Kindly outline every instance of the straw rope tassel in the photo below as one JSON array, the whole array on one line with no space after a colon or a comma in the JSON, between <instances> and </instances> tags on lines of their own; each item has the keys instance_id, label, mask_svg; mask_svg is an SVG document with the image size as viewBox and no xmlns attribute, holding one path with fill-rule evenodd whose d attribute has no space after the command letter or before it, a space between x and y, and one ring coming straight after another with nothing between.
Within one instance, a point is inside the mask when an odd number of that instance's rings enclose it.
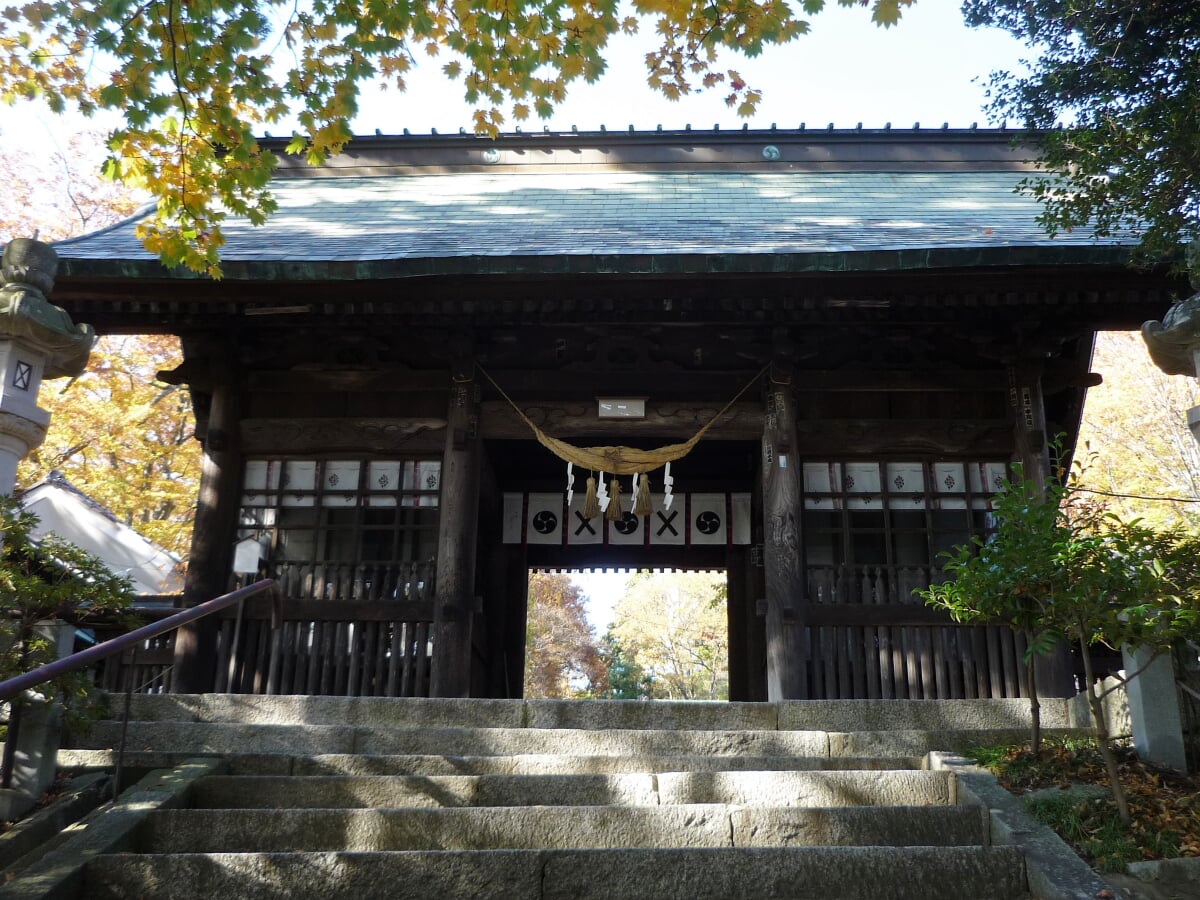
<instances>
[{"instance_id":1,"label":"straw rope tassel","mask_svg":"<svg viewBox=\"0 0 1200 900\"><path fill-rule=\"evenodd\" d=\"M624 514L621 504L621 486L618 479L614 476L609 485L609 491L610 501L606 513L606 518L610 521L620 521L624 518Z\"/></svg>"},{"instance_id":2,"label":"straw rope tassel","mask_svg":"<svg viewBox=\"0 0 1200 900\"><path fill-rule=\"evenodd\" d=\"M641 517L650 515L653 510L650 492L649 479L647 473L642 473L637 476L638 482L634 502L633 511L634 515Z\"/></svg>"},{"instance_id":3,"label":"straw rope tassel","mask_svg":"<svg viewBox=\"0 0 1200 900\"><path fill-rule=\"evenodd\" d=\"M582 510L582 514L586 520L591 520L599 516L601 511L597 494L597 484L596 479L593 474L586 479L586 491L585 498Z\"/></svg>"}]
</instances>

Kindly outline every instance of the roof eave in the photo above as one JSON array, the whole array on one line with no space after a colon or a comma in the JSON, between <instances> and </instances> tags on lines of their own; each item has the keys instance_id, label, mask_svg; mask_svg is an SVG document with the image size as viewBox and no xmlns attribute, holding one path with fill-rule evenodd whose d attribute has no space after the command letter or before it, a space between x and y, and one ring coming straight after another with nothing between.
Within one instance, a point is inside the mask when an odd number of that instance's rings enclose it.
<instances>
[{"instance_id":1,"label":"roof eave","mask_svg":"<svg viewBox=\"0 0 1200 900\"><path fill-rule=\"evenodd\" d=\"M474 276L559 276L628 277L908 272L974 268L1007 268L1049 266L1119 266L1131 261L1134 246L1118 244L1047 244L1033 245L879 249L867 251L826 251L795 253L716 253L505 255L480 255L352 260L224 260L221 265L225 281L328 282ZM208 276L179 267L169 268L154 259L67 258L60 259L59 276L66 279L139 279L206 280Z\"/></svg>"}]
</instances>

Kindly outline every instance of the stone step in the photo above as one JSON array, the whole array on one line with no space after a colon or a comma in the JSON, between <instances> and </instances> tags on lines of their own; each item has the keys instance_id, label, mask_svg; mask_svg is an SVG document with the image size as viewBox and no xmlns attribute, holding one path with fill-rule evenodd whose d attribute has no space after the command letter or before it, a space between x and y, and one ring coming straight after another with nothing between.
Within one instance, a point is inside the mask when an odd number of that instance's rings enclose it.
<instances>
[{"instance_id":1,"label":"stone step","mask_svg":"<svg viewBox=\"0 0 1200 900\"><path fill-rule=\"evenodd\" d=\"M344 698L316 696L211 695L137 695L132 698L132 719L144 721L193 721L391 727L489 727L612 730L646 729L707 730L889 731L894 730L949 731L1026 730L1029 725L1029 703L1023 699L977 700L860 700L753 703L634 701ZM1042 725L1048 729L1087 727L1086 711L1064 698L1042 699ZM114 698L110 704L113 718L119 718L124 698Z\"/></svg>"},{"instance_id":2,"label":"stone step","mask_svg":"<svg viewBox=\"0 0 1200 900\"><path fill-rule=\"evenodd\" d=\"M229 757L229 775L450 775L519 774L606 774L684 771L727 771L883 769L923 769L925 756L897 757L707 756L658 755L614 756L539 754L488 756L330 754L312 756L243 753ZM111 768L118 754L111 750L60 749L57 759L59 768L86 769ZM130 769L145 770L174 767L195 754L151 751L126 751L123 764Z\"/></svg>"},{"instance_id":3,"label":"stone step","mask_svg":"<svg viewBox=\"0 0 1200 900\"><path fill-rule=\"evenodd\" d=\"M643 730L590 731L571 729L484 728L399 728L304 725L131 721L126 746L134 751L145 748L194 754L264 753L302 755L370 753L380 755L507 755L538 754L597 755L774 755L829 756L829 740L824 732ZM121 739L121 723L104 721L96 723L88 734L72 742L85 749L115 748Z\"/></svg>"},{"instance_id":4,"label":"stone step","mask_svg":"<svg viewBox=\"0 0 1200 900\"><path fill-rule=\"evenodd\" d=\"M785 808L702 804L665 807L540 807L408 809L342 809L168 810L151 814L139 829L138 850L153 853L202 853L315 851L454 850L692 847L835 846L912 846L987 845L987 817L981 807L901 807Z\"/></svg>"},{"instance_id":5,"label":"stone step","mask_svg":"<svg viewBox=\"0 0 1200 900\"><path fill-rule=\"evenodd\" d=\"M197 783L191 803L204 808L362 808L496 806L655 806L671 804L720 803L813 807L954 804L954 778L948 771L877 771L688 773L596 775L373 776L213 776Z\"/></svg>"},{"instance_id":6,"label":"stone step","mask_svg":"<svg viewBox=\"0 0 1200 900\"><path fill-rule=\"evenodd\" d=\"M214 897L263 898L319 897L325 900L426 900L433 898L535 898L539 900L785 900L1011 900L1028 895L1021 853L1008 847L850 847L782 848L738 848L442 851L403 851L376 853L286 853L105 855L87 863L85 895L91 900L127 900L132 897L170 897L174 900L210 900Z\"/></svg>"},{"instance_id":7,"label":"stone step","mask_svg":"<svg viewBox=\"0 0 1200 900\"><path fill-rule=\"evenodd\" d=\"M130 721L126 749L136 751L147 749L184 754L263 754L309 756L332 754L502 756L535 754L584 755L696 755L914 757L935 750L957 750L981 744L1017 743L1028 737L1025 731L922 731L904 730L871 732L675 730L628 729L611 730L456 727L401 728L265 724ZM116 721L103 721L70 742L76 749L113 749L119 745L123 727Z\"/></svg>"}]
</instances>

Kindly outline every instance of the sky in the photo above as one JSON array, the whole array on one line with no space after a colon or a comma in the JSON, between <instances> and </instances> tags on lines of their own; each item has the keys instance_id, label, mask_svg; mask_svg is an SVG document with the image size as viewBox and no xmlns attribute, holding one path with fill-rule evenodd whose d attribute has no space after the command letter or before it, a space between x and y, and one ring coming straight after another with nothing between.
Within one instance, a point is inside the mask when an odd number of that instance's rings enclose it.
<instances>
[{"instance_id":1,"label":"sky","mask_svg":"<svg viewBox=\"0 0 1200 900\"><path fill-rule=\"evenodd\" d=\"M894 29L880 29L870 23L867 9L840 7L830 0L831 7L811 18L811 31L785 47L770 48L754 60L730 53L722 57L722 67L737 70L749 85L764 93L756 116L743 121L723 102L723 91L696 92L672 103L653 93L646 83L642 59L654 34L615 38L609 49L609 70L595 85L577 84L549 120L532 119L520 125L527 131L548 128L553 131L615 129L683 129L740 128L744 121L752 128L840 127L924 127L990 125L984 112L986 76L994 69L1019 70L1023 47L1003 31L965 28L955 0L918 0ZM407 92L366 90L353 126L356 133L455 132L471 123L472 108L461 99L461 86L446 81L439 69L448 58L439 58L407 75ZM0 134L37 146L55 147L84 125L78 118L60 118L30 104L12 109L0 108ZM585 575L578 579L591 599L590 619L603 632L627 574ZM269 126L276 137L290 133L289 124Z\"/></svg>"},{"instance_id":2,"label":"sky","mask_svg":"<svg viewBox=\"0 0 1200 900\"><path fill-rule=\"evenodd\" d=\"M732 53L723 58L723 67L738 70L749 85L763 89L764 98L749 127L826 127L831 121L838 127L882 127L889 121L896 127L924 126L985 124L983 83L974 81L994 69L1018 69L1023 47L1014 39L997 29L967 29L953 0L919 0L895 28L882 29L870 24L867 9L833 6L811 18L811 32L784 47L771 48L753 60ZM654 35L617 38L610 46L609 69L597 84L573 86L566 103L548 120L531 119L521 125L526 130L553 130L625 129L684 128L741 127L742 121L724 102L720 88L671 102L654 95L645 82L643 57ZM355 131L395 133L406 127L416 133L436 128L443 133L469 124L471 110L441 76L437 64L418 69L405 95L386 91L365 100Z\"/></svg>"},{"instance_id":3,"label":"sky","mask_svg":"<svg viewBox=\"0 0 1200 900\"><path fill-rule=\"evenodd\" d=\"M1022 46L998 29L966 29L954 0L919 0L894 28L882 29L870 24L868 10L834 5L810 19L812 31L784 47L770 48L753 60L731 53L722 56L722 67L738 70L749 85L764 91L758 114L743 121L724 104L722 90L699 91L672 103L653 93L645 83L643 56L654 34L616 37L609 47L609 70L595 85L577 84L550 120L531 119L520 125L525 130L615 129L694 128L740 128L744 121L751 127L809 128L840 127L909 127L918 122L924 127L986 125L984 82L991 69L1019 69ZM354 125L356 133L451 132L470 125L472 108L461 99L461 86L448 82L440 72L446 57L419 61L404 93L374 88L365 90ZM13 109L0 108L0 132L33 143L58 143L82 125L78 118L58 118L31 104ZM287 122L267 128L275 136L291 133Z\"/></svg>"}]
</instances>

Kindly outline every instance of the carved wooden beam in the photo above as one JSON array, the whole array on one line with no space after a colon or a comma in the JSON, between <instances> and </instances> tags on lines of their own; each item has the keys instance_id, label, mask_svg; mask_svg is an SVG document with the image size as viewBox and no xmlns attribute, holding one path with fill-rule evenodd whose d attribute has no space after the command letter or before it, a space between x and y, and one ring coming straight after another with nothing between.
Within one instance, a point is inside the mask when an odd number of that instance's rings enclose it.
<instances>
[{"instance_id":1,"label":"carved wooden beam","mask_svg":"<svg viewBox=\"0 0 1200 900\"><path fill-rule=\"evenodd\" d=\"M623 443L640 435L657 439L678 438L682 440L689 438L720 411L723 404L652 401L646 403L646 417L639 419L598 419L596 401L522 403L521 408L532 421L552 436L567 439L583 438L601 440L607 443ZM706 439L725 440L758 440L761 436L763 417L761 404L737 403L706 433ZM482 404L481 430L484 437L490 439L516 439L533 438L530 429L506 401L487 401Z\"/></svg>"},{"instance_id":2,"label":"carved wooden beam","mask_svg":"<svg viewBox=\"0 0 1200 900\"><path fill-rule=\"evenodd\" d=\"M301 392L324 391L357 392L364 391L376 393L387 392L446 391L446 376L444 370L420 370L392 366L368 369L297 369L281 371L256 371L248 373L246 380L250 390L264 392Z\"/></svg>"},{"instance_id":3,"label":"carved wooden beam","mask_svg":"<svg viewBox=\"0 0 1200 900\"><path fill-rule=\"evenodd\" d=\"M966 453L997 454L1006 458L1012 452L1013 436L1011 420L993 419L935 419L883 420L875 419L829 420L801 420L796 424L798 453L805 457L821 457L838 458L848 455L868 455L904 453L941 455Z\"/></svg>"},{"instance_id":4,"label":"carved wooden beam","mask_svg":"<svg viewBox=\"0 0 1200 900\"><path fill-rule=\"evenodd\" d=\"M345 451L384 452L400 451L441 453L445 442L440 433L446 428L446 418L414 417L398 418L346 418L280 419L268 418L246 419L241 422L242 450L247 453L312 453Z\"/></svg>"}]
</instances>

